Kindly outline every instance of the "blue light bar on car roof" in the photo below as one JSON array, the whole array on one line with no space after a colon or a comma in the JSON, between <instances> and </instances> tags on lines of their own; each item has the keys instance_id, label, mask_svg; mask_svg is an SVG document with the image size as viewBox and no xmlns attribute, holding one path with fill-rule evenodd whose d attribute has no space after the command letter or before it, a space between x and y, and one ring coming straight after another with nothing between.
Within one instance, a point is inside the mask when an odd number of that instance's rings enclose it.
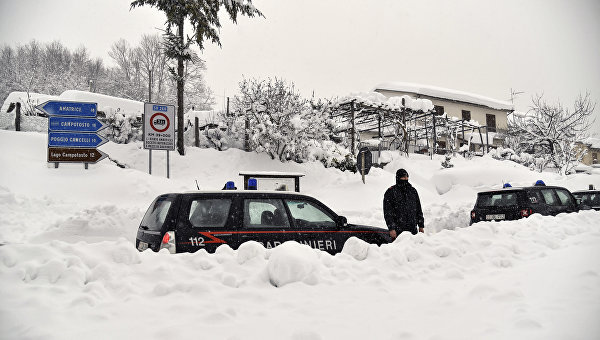
<instances>
[{"instance_id":1,"label":"blue light bar on car roof","mask_svg":"<svg viewBox=\"0 0 600 340\"><path fill-rule=\"evenodd\" d=\"M248 184L247 189L250 190L257 190L257 179L253 178L249 178L251 179L248 179Z\"/></svg>"},{"instance_id":2,"label":"blue light bar on car roof","mask_svg":"<svg viewBox=\"0 0 600 340\"><path fill-rule=\"evenodd\" d=\"M534 185L537 186L545 186L545 183L541 180L537 180Z\"/></svg>"},{"instance_id":3,"label":"blue light bar on car roof","mask_svg":"<svg viewBox=\"0 0 600 340\"><path fill-rule=\"evenodd\" d=\"M227 183L226 181L225 188L223 189L228 190L236 190L235 183L232 181L228 181Z\"/></svg>"},{"instance_id":4,"label":"blue light bar on car roof","mask_svg":"<svg viewBox=\"0 0 600 340\"><path fill-rule=\"evenodd\" d=\"M509 183L505 183L503 186L503 188L509 188L513 186Z\"/></svg>"}]
</instances>

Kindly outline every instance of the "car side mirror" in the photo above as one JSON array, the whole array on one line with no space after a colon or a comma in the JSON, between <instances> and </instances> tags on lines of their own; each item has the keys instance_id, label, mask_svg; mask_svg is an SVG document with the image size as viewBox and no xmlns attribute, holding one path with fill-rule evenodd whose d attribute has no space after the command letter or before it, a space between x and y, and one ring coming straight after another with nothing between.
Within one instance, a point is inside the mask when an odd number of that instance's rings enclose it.
<instances>
[{"instance_id":1,"label":"car side mirror","mask_svg":"<svg viewBox=\"0 0 600 340\"><path fill-rule=\"evenodd\" d=\"M348 222L347 223L347 218L344 216L338 216L336 220L336 223L337 227L343 227L347 226Z\"/></svg>"}]
</instances>

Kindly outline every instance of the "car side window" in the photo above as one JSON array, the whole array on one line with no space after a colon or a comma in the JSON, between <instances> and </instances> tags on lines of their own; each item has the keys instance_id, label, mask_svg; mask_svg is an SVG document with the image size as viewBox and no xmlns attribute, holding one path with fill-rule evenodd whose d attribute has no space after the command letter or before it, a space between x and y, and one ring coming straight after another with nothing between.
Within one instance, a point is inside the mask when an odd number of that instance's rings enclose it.
<instances>
[{"instance_id":1,"label":"car side window","mask_svg":"<svg viewBox=\"0 0 600 340\"><path fill-rule=\"evenodd\" d=\"M542 189L541 191L540 189L543 198L546 204L551 205L560 205L559 201L554 192L554 190L550 189Z\"/></svg>"},{"instance_id":2,"label":"car side window","mask_svg":"<svg viewBox=\"0 0 600 340\"><path fill-rule=\"evenodd\" d=\"M191 201L189 213L188 217L192 227L199 228L223 228L229 215L229 211L231 206L231 199L216 198L212 199L203 198L199 198Z\"/></svg>"},{"instance_id":3,"label":"car side window","mask_svg":"<svg viewBox=\"0 0 600 340\"><path fill-rule=\"evenodd\" d=\"M556 193L560 201L561 205L566 206L573 206L574 204L573 200L572 200L571 196L567 191L558 189L557 188Z\"/></svg>"},{"instance_id":4,"label":"car side window","mask_svg":"<svg viewBox=\"0 0 600 340\"><path fill-rule=\"evenodd\" d=\"M244 226L251 228L272 227L280 227L289 228L290 225L288 216L281 200L279 199L260 199L244 199Z\"/></svg>"},{"instance_id":5,"label":"car side window","mask_svg":"<svg viewBox=\"0 0 600 340\"><path fill-rule=\"evenodd\" d=\"M335 227L336 223L334 219L330 214L313 202L301 200L285 200L286 204L290 211L291 215L294 220L296 225L300 227Z\"/></svg>"}]
</instances>

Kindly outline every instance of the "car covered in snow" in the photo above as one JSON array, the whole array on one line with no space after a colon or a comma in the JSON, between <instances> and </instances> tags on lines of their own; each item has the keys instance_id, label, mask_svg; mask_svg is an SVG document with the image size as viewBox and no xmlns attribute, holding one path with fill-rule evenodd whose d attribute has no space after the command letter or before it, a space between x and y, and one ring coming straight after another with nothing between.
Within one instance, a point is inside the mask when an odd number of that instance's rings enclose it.
<instances>
[{"instance_id":1,"label":"car covered in snow","mask_svg":"<svg viewBox=\"0 0 600 340\"><path fill-rule=\"evenodd\" d=\"M591 189L591 190L576 191L572 193L573 195L578 201L582 209L589 209L600 210L600 190L595 190Z\"/></svg>"},{"instance_id":2,"label":"car covered in snow","mask_svg":"<svg viewBox=\"0 0 600 340\"><path fill-rule=\"evenodd\" d=\"M261 243L265 248L272 248L287 241L296 241L333 254L340 252L348 238L355 236L367 242L379 245L391 242L388 230L375 227L348 224L346 217L341 216L313 197L295 192L246 190L224 190L220 191L199 191L159 195L151 204L142 220L137 232L136 247L140 252L149 249L156 251L166 247L171 253L193 252L203 249L209 252L214 252L218 246L226 244L235 249L248 240Z\"/></svg>"},{"instance_id":3,"label":"car covered in snow","mask_svg":"<svg viewBox=\"0 0 600 340\"><path fill-rule=\"evenodd\" d=\"M515 187L507 186L503 189L479 192L477 198L475 205L471 213L470 225L480 221L491 221L514 220L526 217L538 213L542 215L550 215L554 216L561 213L575 212L579 211L579 205L576 199L566 188L555 186L547 186L539 180L534 186L526 187Z\"/></svg>"}]
</instances>

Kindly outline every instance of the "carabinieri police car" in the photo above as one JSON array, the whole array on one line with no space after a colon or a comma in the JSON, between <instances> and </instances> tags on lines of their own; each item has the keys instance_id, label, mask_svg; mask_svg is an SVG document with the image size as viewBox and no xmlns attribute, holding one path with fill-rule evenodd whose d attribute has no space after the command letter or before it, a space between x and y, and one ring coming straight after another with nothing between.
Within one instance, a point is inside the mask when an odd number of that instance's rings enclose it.
<instances>
[{"instance_id":1,"label":"carabinieri police car","mask_svg":"<svg viewBox=\"0 0 600 340\"><path fill-rule=\"evenodd\" d=\"M341 251L347 239L354 236L367 242L379 245L392 242L387 229L349 224L345 216L340 216L315 198L295 192L244 190L224 190L220 191L199 191L161 195L153 201L142 220L137 233L136 246L139 251L150 249L156 252L165 247L172 253L193 252L203 249L212 253L221 245L228 245L236 250L245 241L257 241L268 249L288 241L295 241L334 254Z\"/></svg>"}]
</instances>

